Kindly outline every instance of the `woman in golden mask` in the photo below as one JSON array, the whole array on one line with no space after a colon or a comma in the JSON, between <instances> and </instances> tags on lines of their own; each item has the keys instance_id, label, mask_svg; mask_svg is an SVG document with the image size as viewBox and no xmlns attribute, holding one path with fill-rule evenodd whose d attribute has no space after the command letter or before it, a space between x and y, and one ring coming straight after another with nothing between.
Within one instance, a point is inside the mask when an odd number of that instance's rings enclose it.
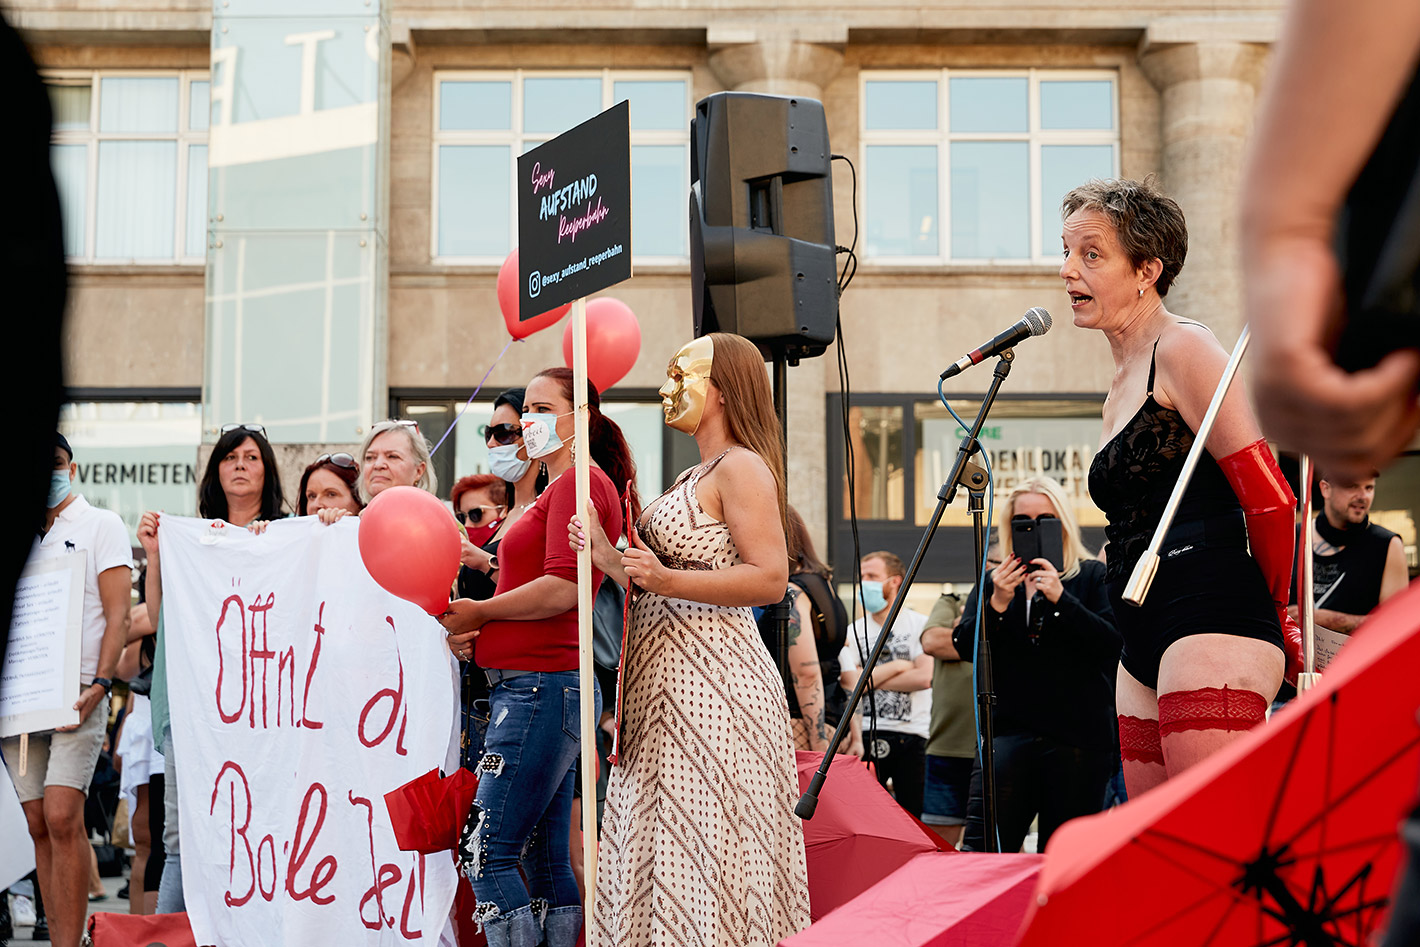
<instances>
[{"instance_id":1,"label":"woman in golden mask","mask_svg":"<svg viewBox=\"0 0 1420 947\"><path fill-rule=\"evenodd\" d=\"M607 794L595 906L586 937L590 947L703 944L771 946L808 925L809 907L802 829L793 812L797 791L794 751L782 680L759 635L751 607L779 603L787 583L786 498L780 431L762 358L753 344L736 335L716 333L691 341L672 357L661 393L667 424L696 438L702 462L686 472L638 520L622 553L595 526L587 531L574 519L569 531L574 550L590 540L594 566L628 587L632 603L623 652L617 746Z\"/></svg>"}]
</instances>

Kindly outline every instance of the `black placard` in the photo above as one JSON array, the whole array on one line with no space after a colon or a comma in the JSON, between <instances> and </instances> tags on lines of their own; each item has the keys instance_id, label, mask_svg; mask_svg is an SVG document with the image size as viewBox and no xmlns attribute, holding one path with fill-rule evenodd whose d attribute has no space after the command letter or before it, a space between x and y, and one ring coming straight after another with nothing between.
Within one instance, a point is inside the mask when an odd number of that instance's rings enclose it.
<instances>
[{"instance_id":1,"label":"black placard","mask_svg":"<svg viewBox=\"0 0 1420 947\"><path fill-rule=\"evenodd\" d=\"M526 320L631 277L631 241L629 103L623 100L608 110L519 157L517 186L520 284L519 320Z\"/></svg>"}]
</instances>

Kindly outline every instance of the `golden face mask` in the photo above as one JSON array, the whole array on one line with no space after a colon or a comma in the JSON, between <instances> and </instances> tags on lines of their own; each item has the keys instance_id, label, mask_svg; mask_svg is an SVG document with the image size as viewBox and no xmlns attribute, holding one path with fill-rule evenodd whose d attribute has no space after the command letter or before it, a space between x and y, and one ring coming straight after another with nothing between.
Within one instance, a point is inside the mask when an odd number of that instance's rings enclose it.
<instances>
[{"instance_id":1,"label":"golden face mask","mask_svg":"<svg viewBox=\"0 0 1420 947\"><path fill-rule=\"evenodd\" d=\"M668 381L659 389L665 415L665 423L674 429L693 435L701 422L709 392L710 377L714 353L712 340L708 336L695 339L683 346L670 361L667 370Z\"/></svg>"}]
</instances>

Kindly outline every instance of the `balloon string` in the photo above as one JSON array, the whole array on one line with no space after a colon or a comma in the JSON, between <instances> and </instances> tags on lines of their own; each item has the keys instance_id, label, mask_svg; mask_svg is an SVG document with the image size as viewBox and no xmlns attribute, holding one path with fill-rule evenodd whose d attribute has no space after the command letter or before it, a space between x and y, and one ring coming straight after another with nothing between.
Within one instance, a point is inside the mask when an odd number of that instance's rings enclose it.
<instances>
[{"instance_id":1,"label":"balloon string","mask_svg":"<svg viewBox=\"0 0 1420 947\"><path fill-rule=\"evenodd\" d=\"M493 369L505 354L513 342L518 340L510 338L499 355L490 366L452 423L440 438L438 442L430 452L431 457L435 454L455 428L467 409L478 395L486 382Z\"/></svg>"}]
</instances>

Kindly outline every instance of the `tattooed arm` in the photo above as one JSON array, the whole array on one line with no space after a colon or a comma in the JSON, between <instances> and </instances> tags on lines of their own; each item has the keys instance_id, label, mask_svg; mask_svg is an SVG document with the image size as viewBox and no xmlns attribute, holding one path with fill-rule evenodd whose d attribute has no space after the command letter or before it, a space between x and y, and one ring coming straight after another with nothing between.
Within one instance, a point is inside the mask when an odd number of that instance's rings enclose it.
<instances>
[{"instance_id":1,"label":"tattooed arm","mask_svg":"<svg viewBox=\"0 0 1420 947\"><path fill-rule=\"evenodd\" d=\"M801 717L795 721L796 748L807 750L826 750L831 734L826 724L824 688L815 640L811 631L812 623L811 606L808 596L795 586L790 585L791 607L788 628L787 656Z\"/></svg>"}]
</instances>

